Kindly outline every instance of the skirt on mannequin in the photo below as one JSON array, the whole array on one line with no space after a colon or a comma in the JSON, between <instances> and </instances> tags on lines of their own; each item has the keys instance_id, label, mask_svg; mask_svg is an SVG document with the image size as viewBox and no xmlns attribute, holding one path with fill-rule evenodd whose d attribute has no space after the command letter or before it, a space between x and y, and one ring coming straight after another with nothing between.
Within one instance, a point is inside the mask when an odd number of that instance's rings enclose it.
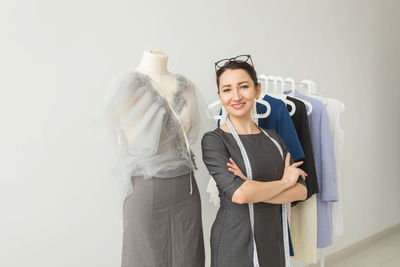
<instances>
[{"instance_id":1,"label":"skirt on mannequin","mask_svg":"<svg viewBox=\"0 0 400 267\"><path fill-rule=\"evenodd\" d=\"M153 178L147 179L137 176L132 176L133 192L125 200L123 210L123 235L122 258L122 267L204 267L205 258L201 211L201 202L198 188L192 172L193 192L190 196L190 174L171 178Z\"/></svg>"}]
</instances>

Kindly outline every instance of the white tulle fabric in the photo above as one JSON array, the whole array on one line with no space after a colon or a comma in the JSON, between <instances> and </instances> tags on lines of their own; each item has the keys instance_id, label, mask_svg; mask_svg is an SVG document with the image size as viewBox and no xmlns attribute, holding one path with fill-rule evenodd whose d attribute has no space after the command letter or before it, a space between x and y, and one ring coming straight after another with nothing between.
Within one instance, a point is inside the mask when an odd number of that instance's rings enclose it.
<instances>
[{"instance_id":1,"label":"white tulle fabric","mask_svg":"<svg viewBox=\"0 0 400 267\"><path fill-rule=\"evenodd\" d=\"M137 71L133 71L123 76L115 82L110 93L106 98L103 116L109 124L108 127L113 130L114 135L118 142L119 159L123 172L123 191L124 198L133 191L131 176L136 176L167 178L188 174L196 167L193 153L187 147L184 134L186 134L189 145L193 145L202 133L210 129L212 121L210 113L202 97L193 83L181 75L176 75L177 83L174 95L168 98L170 102L159 94L152 86L150 77ZM175 111L177 117L173 116Z\"/></svg>"}]
</instances>

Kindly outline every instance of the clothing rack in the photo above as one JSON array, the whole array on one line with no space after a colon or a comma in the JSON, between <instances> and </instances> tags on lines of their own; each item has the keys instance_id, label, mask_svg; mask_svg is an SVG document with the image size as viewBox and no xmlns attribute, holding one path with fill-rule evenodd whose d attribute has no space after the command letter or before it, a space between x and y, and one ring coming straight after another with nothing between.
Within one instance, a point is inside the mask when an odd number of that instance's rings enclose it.
<instances>
[{"instance_id":1,"label":"clothing rack","mask_svg":"<svg viewBox=\"0 0 400 267\"><path fill-rule=\"evenodd\" d=\"M307 89L309 94L312 93L316 94L316 83L312 80L303 80L300 82L295 82L294 78L289 77L285 79L281 76L268 75L268 76L264 74L258 74L258 78L268 82L272 82L275 84L282 83L280 84L286 85L284 84L289 84L295 87L300 87L305 88Z\"/></svg>"},{"instance_id":2,"label":"clothing rack","mask_svg":"<svg viewBox=\"0 0 400 267\"><path fill-rule=\"evenodd\" d=\"M281 83L283 82L285 84L293 84L289 81L285 80L276 79L276 77L281 78L280 76L268 76L267 79L268 81ZM295 82L294 84L297 86L303 87L307 87L309 85L303 82ZM258 77L261 78L263 77Z\"/></svg>"},{"instance_id":3,"label":"clothing rack","mask_svg":"<svg viewBox=\"0 0 400 267\"><path fill-rule=\"evenodd\" d=\"M289 78L291 77L285 79L281 76L268 75L268 76L264 74L260 74L259 73L258 78L268 82L278 83L290 85L304 88L308 88L311 92L316 93L316 89L315 91L316 86L315 82L311 80L302 80L302 82L295 82L293 78ZM323 248L317 248L320 262L320 267L325 267L325 259L323 251Z\"/></svg>"}]
</instances>

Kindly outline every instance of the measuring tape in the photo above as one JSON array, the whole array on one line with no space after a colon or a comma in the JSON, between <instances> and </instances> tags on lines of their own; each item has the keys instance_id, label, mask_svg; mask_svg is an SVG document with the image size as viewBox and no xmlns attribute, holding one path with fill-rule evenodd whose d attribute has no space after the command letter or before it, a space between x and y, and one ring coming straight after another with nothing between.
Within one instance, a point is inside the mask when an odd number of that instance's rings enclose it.
<instances>
[{"instance_id":1,"label":"measuring tape","mask_svg":"<svg viewBox=\"0 0 400 267\"><path fill-rule=\"evenodd\" d=\"M287 212L287 204L281 205L282 209L282 225L284 246L285 264L286 267L290 267L290 256L288 235ZM240 149L245 165L248 180L253 180L251 167L249 159L246 151L236 131L233 126L228 117L226 121L229 128L232 134ZM253 203L248 203L249 209L250 220L252 232L252 237L254 249L253 250L253 261L254 267L260 267L258 259L254 233L254 208ZM268 133L262 129L261 129L266 136L270 138L272 142L276 145L281 155L283 160L283 152L281 147L277 141L268 135Z\"/></svg>"}]
</instances>

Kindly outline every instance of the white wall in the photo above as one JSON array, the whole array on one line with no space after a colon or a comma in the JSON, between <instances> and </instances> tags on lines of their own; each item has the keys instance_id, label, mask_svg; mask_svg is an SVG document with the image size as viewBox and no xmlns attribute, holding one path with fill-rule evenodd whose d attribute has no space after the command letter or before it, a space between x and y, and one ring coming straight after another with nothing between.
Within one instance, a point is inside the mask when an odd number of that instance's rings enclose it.
<instances>
[{"instance_id":1,"label":"white wall","mask_svg":"<svg viewBox=\"0 0 400 267\"><path fill-rule=\"evenodd\" d=\"M185 75L197 84L209 102L217 98L213 62L221 58L250 53L259 72L293 77L297 80L308 78L315 80L321 93L342 100L347 107L342 124L346 131L342 176L342 191L344 207L345 235L335 239L334 245L325 252L329 254L400 222L400 177L399 173L400 99L400 39L398 10L400 6L397 0L309 1L116 1L19 1L3 0L0 4L0 86L1 90L0 105L1 130L0 135L0 266L66 266L119 266L122 228L116 211L118 207L116 184L112 177L113 170L108 149L103 144L105 138L90 126L92 116L111 79L136 67L144 49L159 49L169 54L169 70ZM209 262L209 231L217 209L209 203L205 190L208 177L203 165L197 179L202 193L204 226L207 256Z\"/></svg>"}]
</instances>

